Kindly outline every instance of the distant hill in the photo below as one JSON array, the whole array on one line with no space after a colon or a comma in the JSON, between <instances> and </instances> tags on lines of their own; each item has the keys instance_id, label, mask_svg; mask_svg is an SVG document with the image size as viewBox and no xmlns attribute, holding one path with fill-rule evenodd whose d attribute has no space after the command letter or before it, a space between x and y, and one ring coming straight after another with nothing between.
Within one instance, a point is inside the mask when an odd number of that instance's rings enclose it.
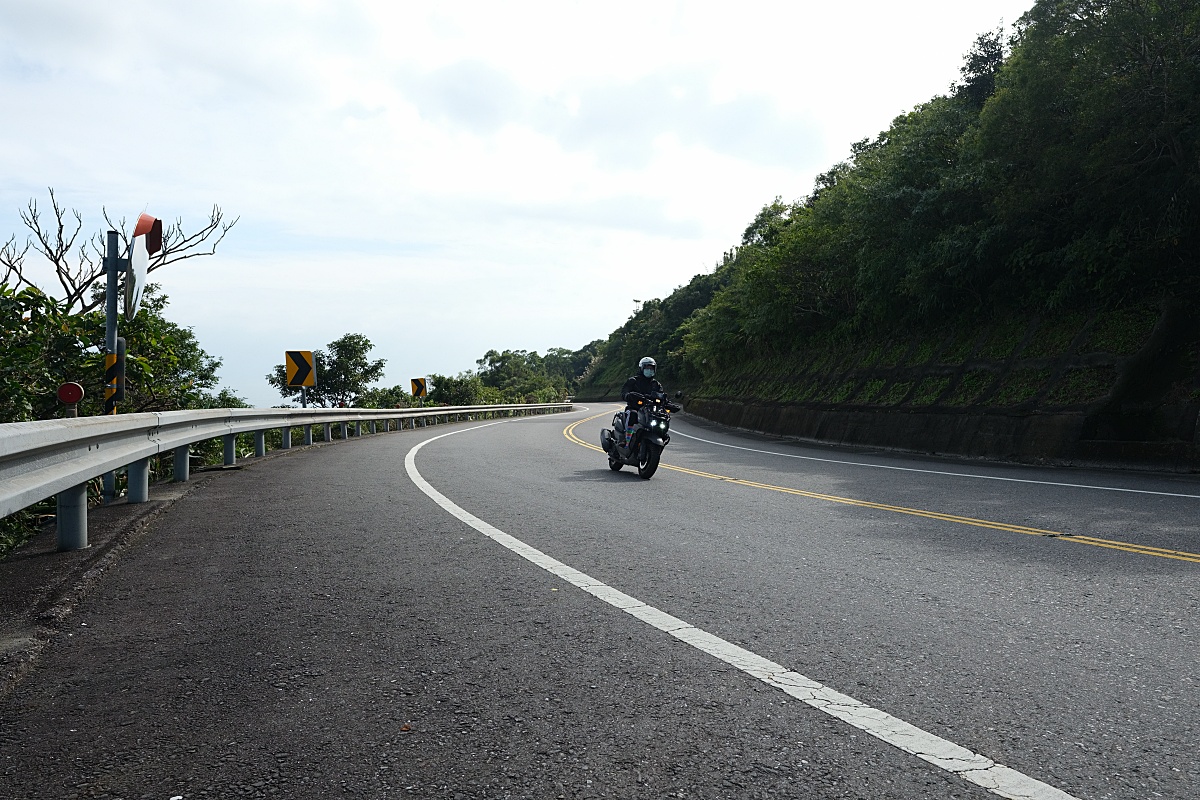
<instances>
[{"instance_id":1,"label":"distant hill","mask_svg":"<svg viewBox=\"0 0 1200 800\"><path fill-rule=\"evenodd\" d=\"M979 36L964 60L958 85L899 117L877 138L852 144L850 156L819 177L812 193L798 201L768 203L714 268L661 300L650 301L599 345L579 384L580 399L610 397L643 354L659 358L661 380L690 394L689 410L743 426L835 441L1016 457L1133 458L1140 441L1144 460L1194 467L1200 364L1197 304L1200 293L1200 6L1181 0L1040 1L1020 20L1011 39L996 31ZM1091 449L1080 442L1125 442ZM931 435L956 424L959 434ZM736 409L760 408L756 419Z\"/></svg>"}]
</instances>

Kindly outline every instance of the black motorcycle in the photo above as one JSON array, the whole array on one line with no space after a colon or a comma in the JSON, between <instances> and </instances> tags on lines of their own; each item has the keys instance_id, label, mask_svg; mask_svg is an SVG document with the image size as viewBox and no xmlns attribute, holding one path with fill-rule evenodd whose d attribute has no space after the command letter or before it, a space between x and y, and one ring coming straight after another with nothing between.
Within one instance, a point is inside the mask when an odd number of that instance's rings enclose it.
<instances>
[{"instance_id":1,"label":"black motorcycle","mask_svg":"<svg viewBox=\"0 0 1200 800\"><path fill-rule=\"evenodd\" d=\"M631 424L626 425L626 411L618 412L613 419L613 428L601 430L601 444L608 456L610 469L617 472L625 465L636 465L640 478L649 479L657 469L663 448L669 443L670 414L681 410L681 406L671 402L661 393L646 395L630 392L625 401L636 410L630 416ZM681 397L681 393L676 393L676 398Z\"/></svg>"}]
</instances>

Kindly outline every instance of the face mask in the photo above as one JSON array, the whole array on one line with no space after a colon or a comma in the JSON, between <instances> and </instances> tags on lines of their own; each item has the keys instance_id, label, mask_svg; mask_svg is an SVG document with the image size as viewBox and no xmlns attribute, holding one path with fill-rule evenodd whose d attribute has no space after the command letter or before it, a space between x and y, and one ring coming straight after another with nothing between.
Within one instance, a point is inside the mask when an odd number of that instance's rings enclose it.
<instances>
[{"instance_id":1,"label":"face mask","mask_svg":"<svg viewBox=\"0 0 1200 800\"><path fill-rule=\"evenodd\" d=\"M654 377L656 370L647 368L643 370L644 376L650 378Z\"/></svg>"}]
</instances>

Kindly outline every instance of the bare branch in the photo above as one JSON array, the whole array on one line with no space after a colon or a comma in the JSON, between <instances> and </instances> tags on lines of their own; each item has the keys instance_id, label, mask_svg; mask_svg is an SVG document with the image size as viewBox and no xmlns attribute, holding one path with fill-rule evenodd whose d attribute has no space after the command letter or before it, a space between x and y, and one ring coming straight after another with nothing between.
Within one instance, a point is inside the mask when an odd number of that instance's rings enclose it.
<instances>
[{"instance_id":1,"label":"bare branch","mask_svg":"<svg viewBox=\"0 0 1200 800\"><path fill-rule=\"evenodd\" d=\"M118 234L121 245L120 251L128 254L130 247L130 236L127 230L127 223L126 219L123 215L118 222L114 223L110 217L106 207L102 206L102 213L107 225L108 230L115 230ZM96 234L95 238L100 241L100 246L101 260L106 244L103 234Z\"/></svg>"},{"instance_id":2,"label":"bare branch","mask_svg":"<svg viewBox=\"0 0 1200 800\"><path fill-rule=\"evenodd\" d=\"M0 279L0 284L8 284L14 279L13 288L18 288L24 285L32 285L25 277L23 273L23 265L24 259L33 244L27 239L23 247L17 244L16 238L14 234L0 249L0 267L3 267L3 273Z\"/></svg>"},{"instance_id":3,"label":"bare branch","mask_svg":"<svg viewBox=\"0 0 1200 800\"><path fill-rule=\"evenodd\" d=\"M91 311L103 303L106 238L102 231L81 242L82 216L78 211L60 206L52 187L49 191L53 221L44 219L36 200L31 199L26 209L20 212L21 221L32 235L22 250L14 237L0 249L0 273L6 282L14 277L25 284L33 285L25 276L22 260L29 250L34 249L51 263L63 293L63 301L69 311L79 313ZM226 222L222 209L214 203L208 222L194 233L185 233L181 217L164 230L163 247L149 265L148 272L187 258L215 254L217 247L240 218ZM123 252L129 252L131 237L125 216L115 222L104 207L103 215L109 229L119 232Z\"/></svg>"},{"instance_id":4,"label":"bare branch","mask_svg":"<svg viewBox=\"0 0 1200 800\"><path fill-rule=\"evenodd\" d=\"M103 273L102 267L91 261L82 250L74 259L76 263L72 264L72 252L83 226L81 214L75 209L70 212L74 219L73 226L67 220L67 209L59 204L52 188L49 191L54 221L44 226L36 200L31 199L26 209L20 212L21 221L33 235L33 248L47 259L54 268L56 277L64 292L63 300L69 310L82 304L90 288Z\"/></svg>"},{"instance_id":5,"label":"bare branch","mask_svg":"<svg viewBox=\"0 0 1200 800\"><path fill-rule=\"evenodd\" d=\"M148 268L148 272L153 271L163 266L190 258L215 254L217 247L239 220L240 216L226 223L222 209L214 204L208 221L201 229L189 235L183 233L182 218L177 218L175 222L163 230L163 248L156 256Z\"/></svg>"}]
</instances>

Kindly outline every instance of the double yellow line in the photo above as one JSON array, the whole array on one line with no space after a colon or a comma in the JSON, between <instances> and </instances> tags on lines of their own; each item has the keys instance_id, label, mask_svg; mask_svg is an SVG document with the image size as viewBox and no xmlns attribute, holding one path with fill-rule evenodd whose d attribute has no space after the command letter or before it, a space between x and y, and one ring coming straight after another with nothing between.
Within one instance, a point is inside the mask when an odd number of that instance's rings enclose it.
<instances>
[{"instance_id":1,"label":"double yellow line","mask_svg":"<svg viewBox=\"0 0 1200 800\"><path fill-rule=\"evenodd\" d=\"M853 506L916 516L939 521L1036 536L1118 550L1131 553L1196 563L1200 563L1200 554L1153 547L1126 542L1072 534L925 510L892 505L756 482L664 464L661 468L709 479L717 480L738 485ZM602 447L584 441L575 434L575 429L583 423L605 416L608 411L572 423L563 430L564 436L574 443L603 453Z\"/></svg>"}]
</instances>

